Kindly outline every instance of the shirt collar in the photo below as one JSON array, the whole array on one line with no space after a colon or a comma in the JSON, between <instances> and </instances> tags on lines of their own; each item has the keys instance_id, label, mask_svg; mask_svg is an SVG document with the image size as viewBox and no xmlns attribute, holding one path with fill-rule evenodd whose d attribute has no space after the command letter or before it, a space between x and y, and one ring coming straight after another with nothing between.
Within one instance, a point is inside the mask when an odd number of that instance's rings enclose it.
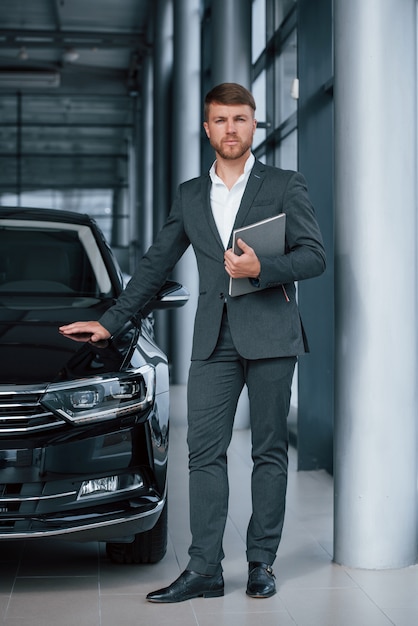
<instances>
[{"instance_id":1,"label":"shirt collar","mask_svg":"<svg viewBox=\"0 0 418 626\"><path fill-rule=\"evenodd\" d=\"M251 152L248 158L245 163L244 169L244 173L243 174L248 177L251 170L255 162L255 157L253 153ZM209 171L209 174L211 179L213 183L221 181L221 179L217 176L216 171L216 160L215 160L212 165Z\"/></svg>"}]
</instances>

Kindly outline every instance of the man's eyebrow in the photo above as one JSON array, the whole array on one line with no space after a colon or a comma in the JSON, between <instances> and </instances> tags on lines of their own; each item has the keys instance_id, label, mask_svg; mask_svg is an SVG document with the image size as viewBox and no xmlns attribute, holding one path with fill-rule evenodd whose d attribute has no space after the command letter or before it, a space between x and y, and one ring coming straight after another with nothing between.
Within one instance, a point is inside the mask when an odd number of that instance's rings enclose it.
<instances>
[{"instance_id":1,"label":"man's eyebrow","mask_svg":"<svg viewBox=\"0 0 418 626\"><path fill-rule=\"evenodd\" d=\"M246 113L238 113L233 116L234 119L242 117L246 118L251 117ZM214 119L227 119L228 116L220 114L213 115Z\"/></svg>"}]
</instances>

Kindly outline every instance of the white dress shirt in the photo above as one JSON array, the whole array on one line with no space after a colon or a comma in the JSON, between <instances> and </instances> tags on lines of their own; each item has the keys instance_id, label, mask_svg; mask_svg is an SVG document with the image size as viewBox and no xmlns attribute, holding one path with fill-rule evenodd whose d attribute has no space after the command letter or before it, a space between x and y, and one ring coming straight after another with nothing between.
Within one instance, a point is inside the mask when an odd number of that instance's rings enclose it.
<instances>
[{"instance_id":1,"label":"white dress shirt","mask_svg":"<svg viewBox=\"0 0 418 626\"><path fill-rule=\"evenodd\" d=\"M250 173L255 161L255 156L251 153L245 164L244 171L230 190L216 173L216 160L213 164L209 172L212 183L210 195L211 206L214 218L217 228L225 249L227 248L231 233L241 201Z\"/></svg>"}]
</instances>

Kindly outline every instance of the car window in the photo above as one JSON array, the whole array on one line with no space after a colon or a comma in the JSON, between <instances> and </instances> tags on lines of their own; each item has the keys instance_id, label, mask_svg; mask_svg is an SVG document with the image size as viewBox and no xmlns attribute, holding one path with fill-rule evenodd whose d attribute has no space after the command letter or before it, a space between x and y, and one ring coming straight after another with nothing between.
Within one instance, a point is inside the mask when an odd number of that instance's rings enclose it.
<instances>
[{"instance_id":1,"label":"car window","mask_svg":"<svg viewBox=\"0 0 418 626\"><path fill-rule=\"evenodd\" d=\"M62 294L99 297L111 294L112 286L105 264L91 229L86 225L68 224L30 220L18 220L8 219L0 221L0 291L9 293Z\"/></svg>"}]
</instances>

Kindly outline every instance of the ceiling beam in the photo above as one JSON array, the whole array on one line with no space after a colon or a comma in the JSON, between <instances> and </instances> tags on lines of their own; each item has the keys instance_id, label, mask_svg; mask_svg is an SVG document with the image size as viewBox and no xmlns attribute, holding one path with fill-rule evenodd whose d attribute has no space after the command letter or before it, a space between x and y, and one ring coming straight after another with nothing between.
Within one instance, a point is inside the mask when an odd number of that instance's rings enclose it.
<instances>
[{"instance_id":1,"label":"ceiling beam","mask_svg":"<svg viewBox=\"0 0 418 626\"><path fill-rule=\"evenodd\" d=\"M145 47L144 38L146 34L142 31L131 33L109 32L89 32L62 30L4 29L0 29L0 48L5 48L26 46L42 48L53 46L76 46L79 48L124 48L128 47L137 48L140 43Z\"/></svg>"},{"instance_id":2,"label":"ceiling beam","mask_svg":"<svg viewBox=\"0 0 418 626\"><path fill-rule=\"evenodd\" d=\"M4 122L0 122L0 127L14 128L18 127L35 128L82 128L93 129L97 128L101 129L116 128L133 128L134 124L132 123L116 123L107 120L101 123L63 122L27 122L23 121L15 122L10 121Z\"/></svg>"}]
</instances>

